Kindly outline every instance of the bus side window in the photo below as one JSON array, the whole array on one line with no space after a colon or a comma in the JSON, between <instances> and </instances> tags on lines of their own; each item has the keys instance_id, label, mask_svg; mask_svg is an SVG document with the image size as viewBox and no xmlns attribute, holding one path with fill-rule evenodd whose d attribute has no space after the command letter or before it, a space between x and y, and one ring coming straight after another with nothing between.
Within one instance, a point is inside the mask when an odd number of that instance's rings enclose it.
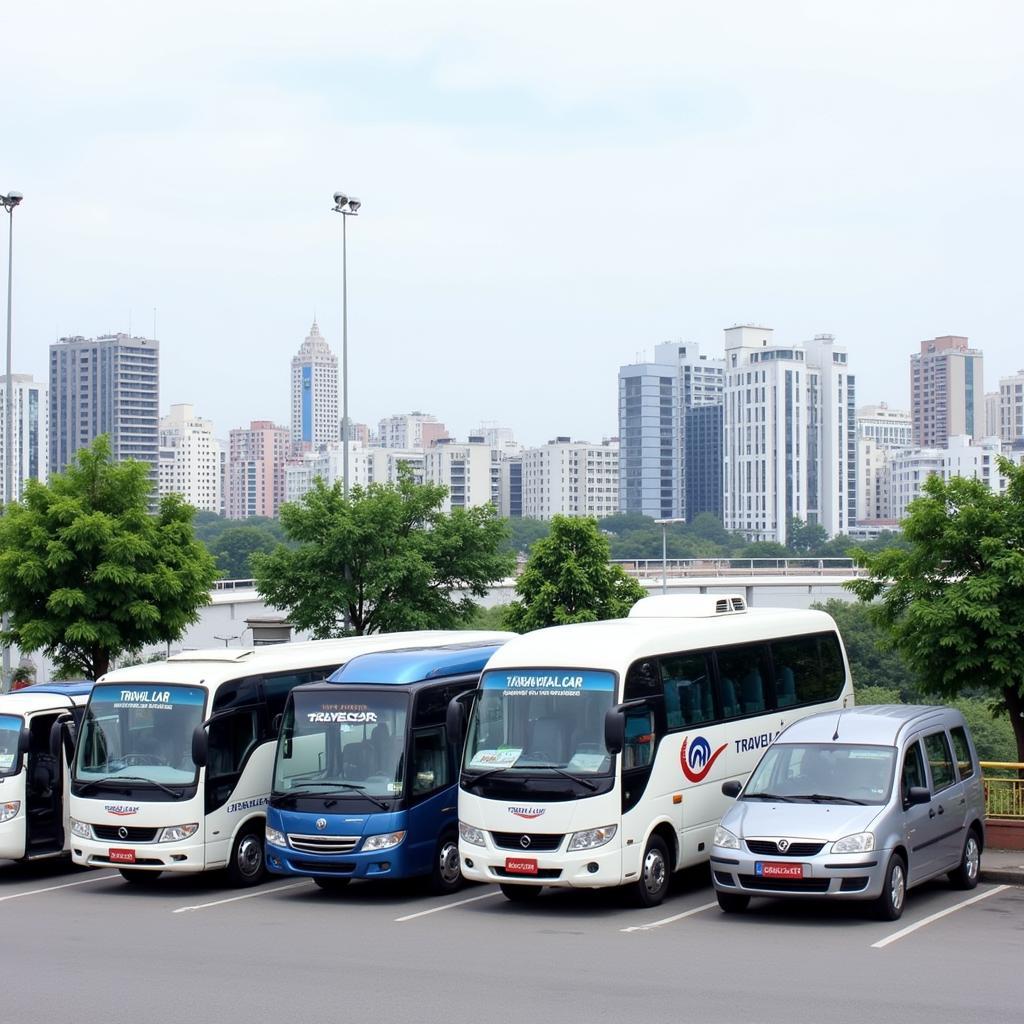
<instances>
[{"instance_id":1,"label":"bus side window","mask_svg":"<svg viewBox=\"0 0 1024 1024\"><path fill-rule=\"evenodd\" d=\"M258 744L258 713L254 707L225 715L211 722L208 728L209 736L209 756L207 780L209 810L218 807L228 799L243 769L249 754Z\"/></svg>"},{"instance_id":2,"label":"bus side window","mask_svg":"<svg viewBox=\"0 0 1024 1024\"><path fill-rule=\"evenodd\" d=\"M668 729L677 729L712 721L715 715L712 686L704 653L670 655L661 659L660 664Z\"/></svg>"},{"instance_id":3,"label":"bus side window","mask_svg":"<svg viewBox=\"0 0 1024 1024\"><path fill-rule=\"evenodd\" d=\"M414 797L434 792L449 785L449 762L445 726L414 731L412 739L412 765L411 792Z\"/></svg>"},{"instance_id":4,"label":"bus side window","mask_svg":"<svg viewBox=\"0 0 1024 1024\"><path fill-rule=\"evenodd\" d=\"M717 652L721 697L725 718L760 713L774 706L773 694L766 685L766 680L770 680L766 647L759 643L722 649Z\"/></svg>"},{"instance_id":5,"label":"bus side window","mask_svg":"<svg viewBox=\"0 0 1024 1024\"><path fill-rule=\"evenodd\" d=\"M789 637L770 642L778 708L819 702L837 698L842 689L845 675L837 640L832 634Z\"/></svg>"},{"instance_id":6,"label":"bus side window","mask_svg":"<svg viewBox=\"0 0 1024 1024\"><path fill-rule=\"evenodd\" d=\"M273 723L277 715L282 714L289 694L294 687L298 685L323 679L325 670L329 675L331 670L316 669L297 672L278 673L265 676L262 680L263 696L266 704L265 727L268 731L265 738L276 739L276 735L273 731Z\"/></svg>"},{"instance_id":7,"label":"bus side window","mask_svg":"<svg viewBox=\"0 0 1024 1024\"><path fill-rule=\"evenodd\" d=\"M626 711L625 730L625 743L623 751L623 769L640 768L648 766L653 758L654 742L654 724L652 712L641 708L633 708Z\"/></svg>"}]
</instances>

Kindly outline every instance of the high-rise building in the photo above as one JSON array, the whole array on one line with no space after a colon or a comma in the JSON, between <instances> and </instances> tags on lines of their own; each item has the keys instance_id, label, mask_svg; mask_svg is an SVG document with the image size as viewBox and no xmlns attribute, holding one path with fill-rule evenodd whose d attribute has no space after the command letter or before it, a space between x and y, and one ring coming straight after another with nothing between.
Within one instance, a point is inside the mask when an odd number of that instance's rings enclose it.
<instances>
[{"instance_id":1,"label":"high-rise building","mask_svg":"<svg viewBox=\"0 0 1024 1024\"><path fill-rule=\"evenodd\" d=\"M955 435L982 436L984 431L983 357L981 351L968 347L968 338L959 336L943 336L920 342L920 352L911 355L911 409L914 446L921 448L944 447L949 437Z\"/></svg>"},{"instance_id":2,"label":"high-rise building","mask_svg":"<svg viewBox=\"0 0 1024 1024\"><path fill-rule=\"evenodd\" d=\"M160 419L159 495L175 493L182 495L188 503L201 510L222 514L223 508L222 479L222 446L214 437L212 421L195 416L193 406L189 404L172 404L168 415Z\"/></svg>"},{"instance_id":3,"label":"high-rise building","mask_svg":"<svg viewBox=\"0 0 1024 1024\"><path fill-rule=\"evenodd\" d=\"M428 448L438 441L448 437L447 429L435 416L417 411L409 414L396 414L380 420L378 442L380 447L406 449Z\"/></svg>"},{"instance_id":4,"label":"high-rise building","mask_svg":"<svg viewBox=\"0 0 1024 1024\"><path fill-rule=\"evenodd\" d=\"M48 437L49 419L48 415L47 384L34 380L31 374L11 374L14 399L13 412L14 436L12 498L16 501L22 497L26 480L33 479L46 482L48 475L49 448ZM0 497L6 494L7 443L6 433L6 417L7 409L6 376L0 374Z\"/></svg>"},{"instance_id":5,"label":"high-rise building","mask_svg":"<svg viewBox=\"0 0 1024 1024\"><path fill-rule=\"evenodd\" d=\"M50 472L61 472L73 460L78 450L89 445L100 434L109 434L114 460L136 459L150 464L154 489L157 485L159 453L159 341L120 333L89 339L79 336L61 338L58 343L50 345Z\"/></svg>"},{"instance_id":6,"label":"high-rise building","mask_svg":"<svg viewBox=\"0 0 1024 1024\"><path fill-rule=\"evenodd\" d=\"M723 520L724 405L718 404L693 405L685 411L685 472L686 518L689 523L702 513L709 513Z\"/></svg>"},{"instance_id":7,"label":"high-rise building","mask_svg":"<svg viewBox=\"0 0 1024 1024\"><path fill-rule=\"evenodd\" d=\"M298 452L315 449L324 444L337 441L339 436L338 389L338 359L321 334L315 319L310 331L291 363L291 438L293 451Z\"/></svg>"},{"instance_id":8,"label":"high-rise building","mask_svg":"<svg viewBox=\"0 0 1024 1024\"><path fill-rule=\"evenodd\" d=\"M889 488L891 476L889 465L893 453L910 449L912 442L912 427L910 411L890 409L885 402L875 406L866 406L857 410L857 495L858 522L862 525L879 524L893 525L892 504Z\"/></svg>"},{"instance_id":9,"label":"high-rise building","mask_svg":"<svg viewBox=\"0 0 1024 1024\"><path fill-rule=\"evenodd\" d=\"M774 346L772 329L743 325L725 330L726 369L724 419L724 525L753 539L786 543L791 519L823 526L830 536L845 532L856 520L856 456L855 377L848 372L846 352L835 345L832 335L822 334L803 344Z\"/></svg>"},{"instance_id":10,"label":"high-rise building","mask_svg":"<svg viewBox=\"0 0 1024 1024\"><path fill-rule=\"evenodd\" d=\"M290 441L290 431L284 427L276 426L270 421L252 421L250 427L230 430L227 475L227 491L226 510L228 518L241 519L257 516L276 517L285 498L286 475L285 468Z\"/></svg>"},{"instance_id":11,"label":"high-rise building","mask_svg":"<svg viewBox=\"0 0 1024 1024\"><path fill-rule=\"evenodd\" d=\"M724 362L702 356L697 345L691 343L669 342L655 346L653 361L621 366L618 374L620 469L619 498L622 512L643 514L656 518L687 517L687 459L689 455L703 459L703 453L686 441L687 410L706 405L721 405L723 398ZM714 466L702 465L693 468L693 479L705 479L714 473Z\"/></svg>"},{"instance_id":12,"label":"high-rise building","mask_svg":"<svg viewBox=\"0 0 1024 1024\"><path fill-rule=\"evenodd\" d=\"M557 515L603 518L617 514L619 509L620 451L618 442L608 439L597 445L586 441L573 441L567 436L560 436L539 447L524 449L522 456L522 513L524 517L547 520Z\"/></svg>"},{"instance_id":13,"label":"high-rise building","mask_svg":"<svg viewBox=\"0 0 1024 1024\"><path fill-rule=\"evenodd\" d=\"M1001 378L999 382L998 405L998 419L995 430L990 432L998 436L1003 443L1012 443L1024 438L1024 368L1012 376Z\"/></svg>"},{"instance_id":14,"label":"high-rise building","mask_svg":"<svg viewBox=\"0 0 1024 1024\"><path fill-rule=\"evenodd\" d=\"M492 475L492 450L482 437L472 436L464 443L441 438L424 451L424 481L428 483L441 484L448 488L448 493L441 510L448 513L453 509L481 506L493 501L495 496Z\"/></svg>"}]
</instances>

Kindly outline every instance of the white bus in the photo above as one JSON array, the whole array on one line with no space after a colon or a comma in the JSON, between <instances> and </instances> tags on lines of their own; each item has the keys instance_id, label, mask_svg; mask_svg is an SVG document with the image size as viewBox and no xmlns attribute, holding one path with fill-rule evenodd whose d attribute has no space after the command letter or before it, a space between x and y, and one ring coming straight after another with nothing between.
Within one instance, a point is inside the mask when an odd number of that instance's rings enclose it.
<instances>
[{"instance_id":1,"label":"white bus","mask_svg":"<svg viewBox=\"0 0 1024 1024\"><path fill-rule=\"evenodd\" d=\"M626 619L546 628L508 642L491 658L478 689L455 699L449 707L449 735L466 734L459 795L461 869L466 879L499 884L510 901L532 901L545 885L564 887L631 886L640 905L655 906L665 897L672 871L709 859L715 827L731 801L721 793L722 782L747 779L764 749L786 725L812 712L853 705L853 692L846 655L834 620L822 611L747 609L741 595L642 598Z\"/></svg>"},{"instance_id":2,"label":"white bus","mask_svg":"<svg viewBox=\"0 0 1024 1024\"><path fill-rule=\"evenodd\" d=\"M148 882L163 872L199 872L225 868L233 885L249 885L261 880L265 869L264 836L279 719L290 691L299 684L321 680L360 653L491 639L507 635L480 631L418 631L248 648L226 648L182 653L163 660L108 672L94 686L77 739L71 782L70 821L72 859L80 865L117 867L128 881Z\"/></svg>"}]
</instances>

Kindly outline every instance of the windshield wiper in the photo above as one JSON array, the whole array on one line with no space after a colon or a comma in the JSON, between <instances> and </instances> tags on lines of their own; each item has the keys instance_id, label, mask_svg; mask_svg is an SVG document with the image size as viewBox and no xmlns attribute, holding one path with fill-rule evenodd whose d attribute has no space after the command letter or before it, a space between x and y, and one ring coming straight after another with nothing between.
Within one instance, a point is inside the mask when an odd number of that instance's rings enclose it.
<instances>
[{"instance_id":1,"label":"windshield wiper","mask_svg":"<svg viewBox=\"0 0 1024 1024\"><path fill-rule=\"evenodd\" d=\"M568 772L558 766L549 764L541 764L539 765L519 765L519 767L524 770L536 769L551 770L566 778L578 783L594 792L598 787L593 783L588 780Z\"/></svg>"},{"instance_id":2,"label":"windshield wiper","mask_svg":"<svg viewBox=\"0 0 1024 1024\"><path fill-rule=\"evenodd\" d=\"M334 796L347 795L348 791L357 791L365 798L384 810L389 810L389 805L380 799L365 792L365 787L356 784L335 782L314 782L299 788L286 791L273 791L272 796L282 797L317 796L328 798ZM317 792L310 787L326 786L331 788L326 792Z\"/></svg>"},{"instance_id":3,"label":"windshield wiper","mask_svg":"<svg viewBox=\"0 0 1024 1024\"><path fill-rule=\"evenodd\" d=\"M803 799L810 800L817 803L822 802L832 802L859 805L866 805L866 801L858 799L837 795L823 794L816 793L812 794L800 795L795 799Z\"/></svg>"},{"instance_id":4,"label":"windshield wiper","mask_svg":"<svg viewBox=\"0 0 1024 1024\"><path fill-rule=\"evenodd\" d=\"M790 796L783 795L765 792L758 792L754 793L743 793L741 799L755 799L785 802L795 802L797 798Z\"/></svg>"},{"instance_id":5,"label":"windshield wiper","mask_svg":"<svg viewBox=\"0 0 1024 1024\"><path fill-rule=\"evenodd\" d=\"M102 784L117 783L123 782L128 783L144 783L155 786L169 794L176 799L180 799L183 795L183 790L175 790L153 779L133 776L111 775L87 781L75 780L83 791Z\"/></svg>"},{"instance_id":6,"label":"windshield wiper","mask_svg":"<svg viewBox=\"0 0 1024 1024\"><path fill-rule=\"evenodd\" d=\"M489 777L501 772L507 771L512 766L501 766L484 771L478 774L466 777L465 769L463 771L465 786L471 786L476 784Z\"/></svg>"}]
</instances>

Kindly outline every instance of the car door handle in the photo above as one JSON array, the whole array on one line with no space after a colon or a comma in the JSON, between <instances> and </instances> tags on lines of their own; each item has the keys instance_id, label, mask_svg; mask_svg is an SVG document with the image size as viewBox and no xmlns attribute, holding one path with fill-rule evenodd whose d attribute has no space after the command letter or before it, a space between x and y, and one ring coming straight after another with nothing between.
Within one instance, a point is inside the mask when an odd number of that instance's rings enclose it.
<instances>
[{"instance_id":1,"label":"car door handle","mask_svg":"<svg viewBox=\"0 0 1024 1024\"><path fill-rule=\"evenodd\" d=\"M944 809L942 805L939 805L938 810L938 814L941 815L944 813Z\"/></svg>"},{"instance_id":2,"label":"car door handle","mask_svg":"<svg viewBox=\"0 0 1024 1024\"><path fill-rule=\"evenodd\" d=\"M455 812L458 808L455 806L450 806L448 807L442 808L442 813L446 814Z\"/></svg>"},{"instance_id":3,"label":"car door handle","mask_svg":"<svg viewBox=\"0 0 1024 1024\"><path fill-rule=\"evenodd\" d=\"M929 812L929 818L933 818L937 815L934 809L930 809Z\"/></svg>"}]
</instances>

